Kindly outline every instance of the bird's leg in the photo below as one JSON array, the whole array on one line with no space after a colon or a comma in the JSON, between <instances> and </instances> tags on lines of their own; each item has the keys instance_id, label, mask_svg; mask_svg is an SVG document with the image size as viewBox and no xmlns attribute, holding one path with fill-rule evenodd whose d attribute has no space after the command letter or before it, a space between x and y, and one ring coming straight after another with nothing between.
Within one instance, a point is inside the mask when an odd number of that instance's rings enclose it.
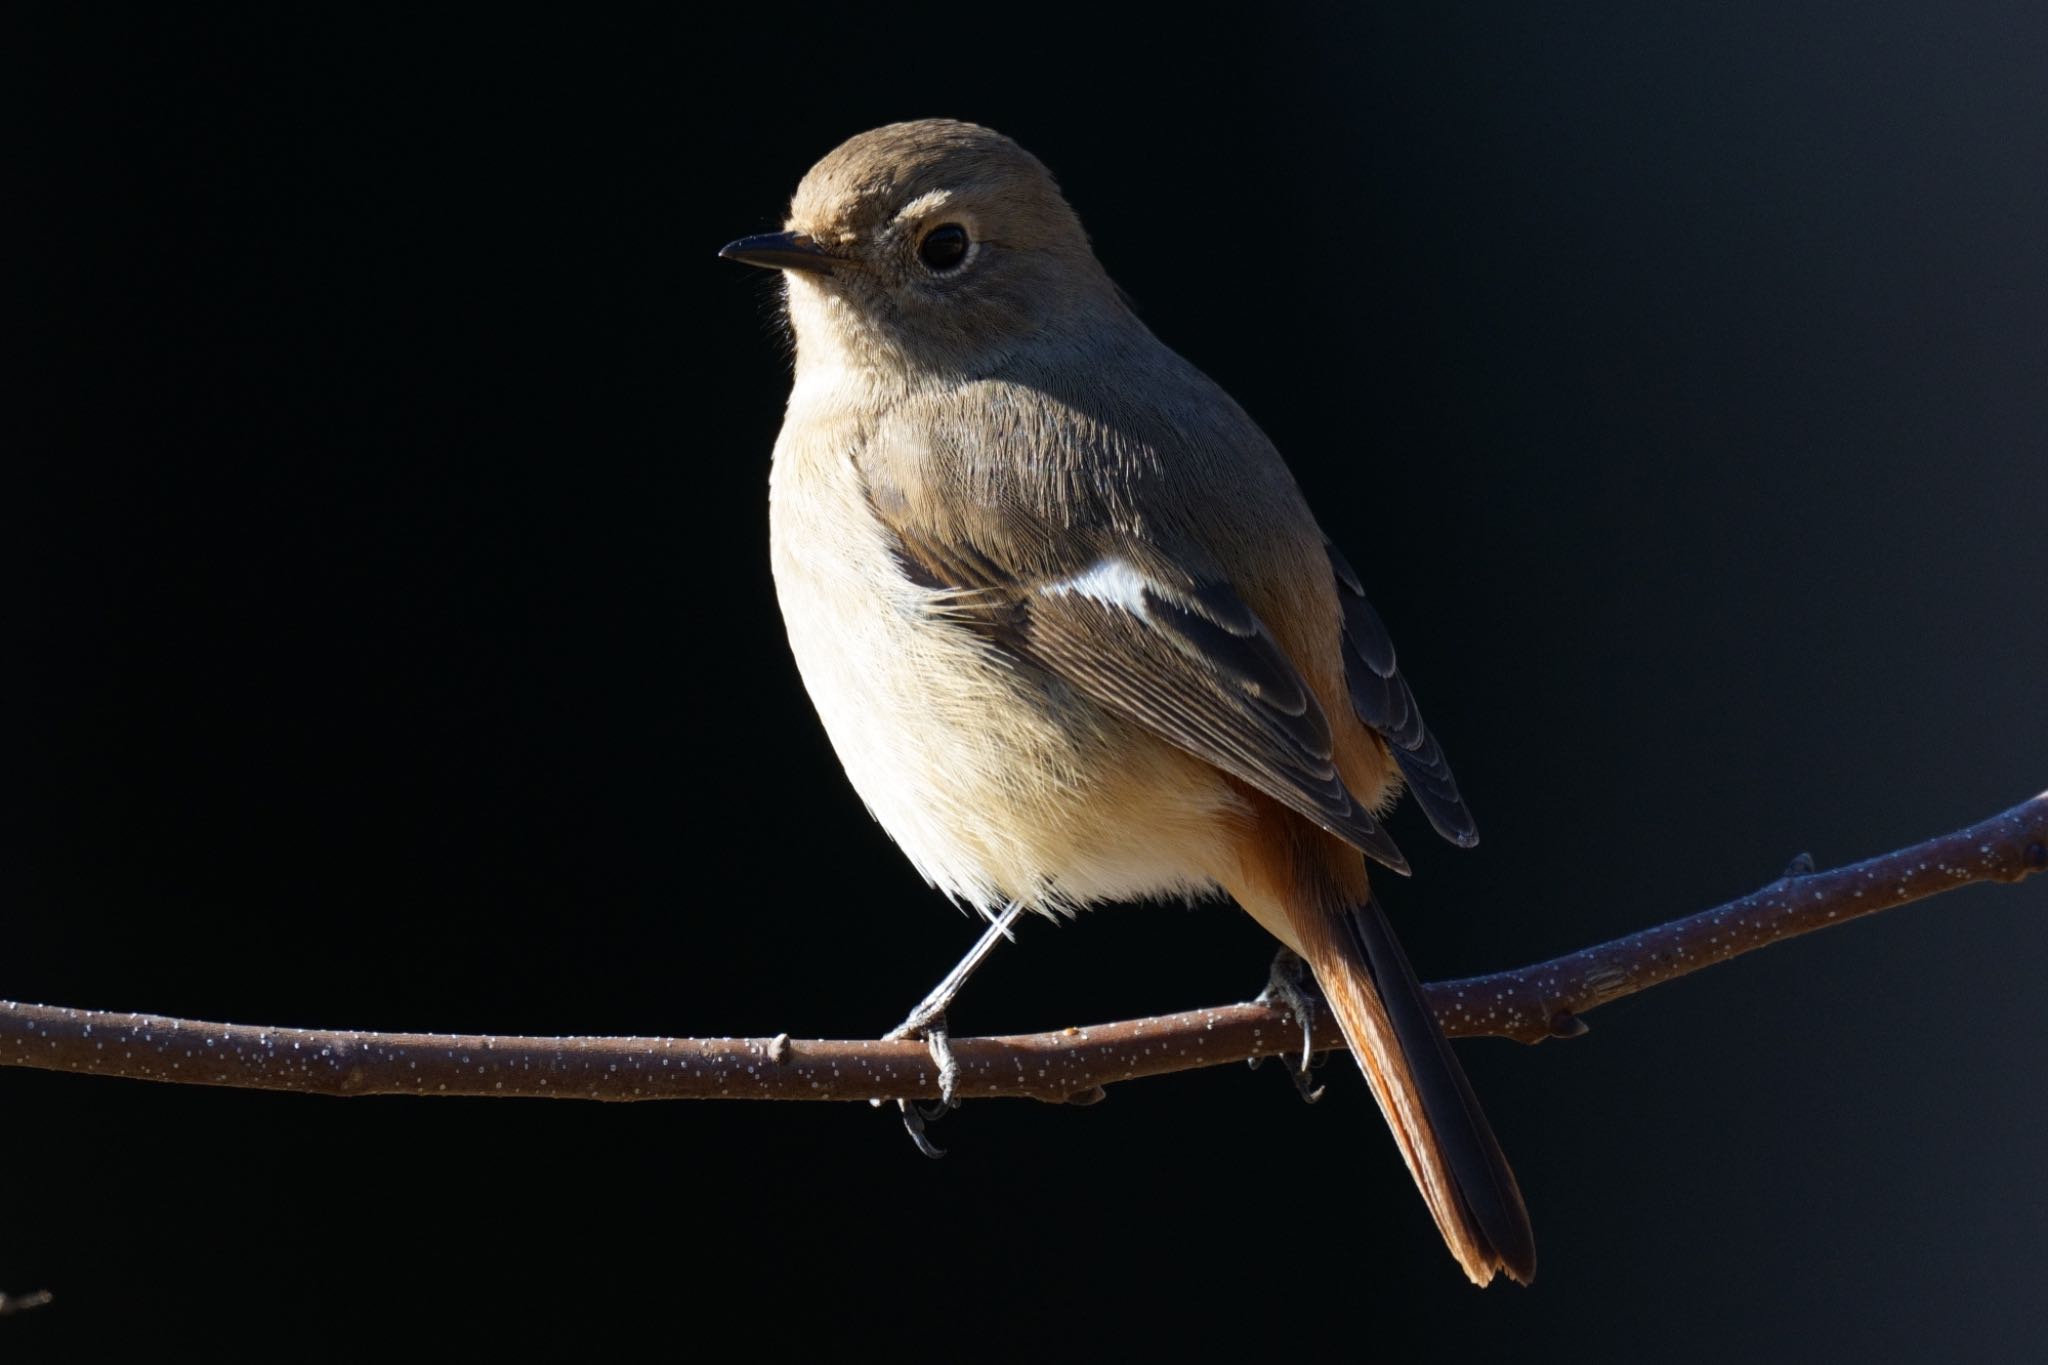
<instances>
[{"instance_id":1,"label":"bird's leg","mask_svg":"<svg viewBox=\"0 0 2048 1365\"><path fill-rule=\"evenodd\" d=\"M919 1004L902 1023L885 1035L885 1039L894 1040L925 1033L936 1021L942 1029L945 1012L953 998L1001 941L1014 938L1010 927L1024 909L1020 901L1012 901L988 926L978 941L950 972Z\"/></svg>"},{"instance_id":2,"label":"bird's leg","mask_svg":"<svg viewBox=\"0 0 2048 1365\"><path fill-rule=\"evenodd\" d=\"M935 1158L945 1154L925 1137L925 1125L955 1107L959 1064L950 1046L946 1010L954 997L1000 942L1014 937L1010 928L1023 910L1022 902L1012 900L990 924L973 947L903 1021L883 1037L891 1041L921 1035L938 1069L940 1100L928 1109L908 1100L898 1102L908 1131L921 1152Z\"/></svg>"},{"instance_id":3,"label":"bird's leg","mask_svg":"<svg viewBox=\"0 0 2048 1365\"><path fill-rule=\"evenodd\" d=\"M1324 1087L1311 1085L1311 1070L1318 1063L1313 1047L1313 1023L1316 1005L1305 985L1307 965L1300 955L1284 945L1278 951L1270 968L1267 986L1256 999L1256 1003L1281 1006L1293 1014L1302 1031L1303 1047L1299 1066L1289 1068L1290 1076L1304 1102L1314 1104L1322 1097ZM1263 1058L1252 1058L1251 1065L1256 1066Z\"/></svg>"}]
</instances>

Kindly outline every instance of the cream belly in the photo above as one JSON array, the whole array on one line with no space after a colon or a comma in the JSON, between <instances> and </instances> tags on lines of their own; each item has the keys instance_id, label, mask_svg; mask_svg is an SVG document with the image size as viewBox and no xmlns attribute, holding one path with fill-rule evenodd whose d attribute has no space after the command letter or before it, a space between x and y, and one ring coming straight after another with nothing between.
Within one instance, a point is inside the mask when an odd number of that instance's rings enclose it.
<instances>
[{"instance_id":1,"label":"cream belly","mask_svg":"<svg viewBox=\"0 0 2048 1365\"><path fill-rule=\"evenodd\" d=\"M867 807L931 884L988 915L1013 898L1048 913L1100 900L1195 895L1211 890L1244 804L1215 770L1097 708L1045 674L1004 659L962 627L936 618L933 592L905 578L848 456L807 441L799 448L786 439L779 444L770 483L773 574L796 662L838 757Z\"/></svg>"}]
</instances>

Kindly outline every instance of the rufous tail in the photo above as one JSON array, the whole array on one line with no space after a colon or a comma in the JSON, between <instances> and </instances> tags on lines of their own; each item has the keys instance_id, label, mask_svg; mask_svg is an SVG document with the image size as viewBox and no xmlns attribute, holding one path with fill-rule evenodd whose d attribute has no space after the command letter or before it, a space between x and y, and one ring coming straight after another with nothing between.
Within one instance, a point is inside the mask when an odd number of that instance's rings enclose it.
<instances>
[{"instance_id":1,"label":"rufous tail","mask_svg":"<svg viewBox=\"0 0 2048 1365\"><path fill-rule=\"evenodd\" d=\"M1401 1152L1451 1252L1474 1284L1487 1285L1499 1270L1521 1284L1530 1283L1535 1271L1533 1234L1518 1185L1412 969L1378 903L1368 894L1361 905L1332 910L1298 894L1285 903L1288 922L1396 1139Z\"/></svg>"}]
</instances>

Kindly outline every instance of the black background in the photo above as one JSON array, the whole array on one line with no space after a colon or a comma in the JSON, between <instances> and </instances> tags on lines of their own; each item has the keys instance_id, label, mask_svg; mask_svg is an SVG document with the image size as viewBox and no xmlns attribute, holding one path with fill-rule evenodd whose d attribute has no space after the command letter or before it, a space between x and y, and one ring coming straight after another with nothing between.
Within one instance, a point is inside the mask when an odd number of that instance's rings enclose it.
<instances>
[{"instance_id":1,"label":"black background","mask_svg":"<svg viewBox=\"0 0 2048 1365\"><path fill-rule=\"evenodd\" d=\"M769 278L713 259L726 238L772 228L803 169L846 135L895 118L951 114L1005 129L1052 165L1141 314L1260 419L1369 583L1485 830L1471 854L1396 820L1418 874L1386 895L1426 976L1512 965L1706 906L1770 880L1799 849L1841 863L1975 820L2048 784L2042 479L2048 388L2048 20L2021 5L1372 6L1341 10L736 5L552 17L361 10L17 11L5 305L27 391L4 411L7 647L0 995L250 1022L507 1032L866 1035L894 1023L974 936L873 826L838 771L785 651L765 559L765 474L788 374ZM139 1340L352 1349L426 1323L456 1339L589 1345L650 1329L678 1353L729 1330L768 1358L820 1347L979 1356L1294 1354L1379 1358L2039 1360L2048 1347L2040 1044L2048 885L1968 892L1773 950L1600 1011L1572 1045L1460 1045L1529 1196L1544 1264L1535 1289L1469 1290L1445 1255L1356 1076L1307 1109L1274 1071L1218 1070L1125 1086L1094 1110L983 1102L945 1123L936 1164L866 1106L324 1101L14 1072L0 1075L0 1289L52 1288L53 1307L0 1324L0 1351ZM1241 998L1261 984L1270 945L1235 911L1142 907L1024 928L955 1012L963 1032L1051 1027Z\"/></svg>"}]
</instances>

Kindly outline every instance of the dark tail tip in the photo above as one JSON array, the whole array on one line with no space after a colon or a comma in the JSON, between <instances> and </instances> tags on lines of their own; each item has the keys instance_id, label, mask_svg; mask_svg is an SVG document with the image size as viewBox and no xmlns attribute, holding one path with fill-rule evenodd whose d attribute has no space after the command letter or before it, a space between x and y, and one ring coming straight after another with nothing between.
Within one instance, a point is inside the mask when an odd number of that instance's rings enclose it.
<instances>
[{"instance_id":1,"label":"dark tail tip","mask_svg":"<svg viewBox=\"0 0 2048 1365\"><path fill-rule=\"evenodd\" d=\"M1413 1075L1430 1124L1472 1226L1490 1246L1501 1270L1517 1283L1528 1285L1537 1270L1533 1232L1518 1184L1412 968L1376 900L1369 899L1347 916Z\"/></svg>"}]
</instances>

